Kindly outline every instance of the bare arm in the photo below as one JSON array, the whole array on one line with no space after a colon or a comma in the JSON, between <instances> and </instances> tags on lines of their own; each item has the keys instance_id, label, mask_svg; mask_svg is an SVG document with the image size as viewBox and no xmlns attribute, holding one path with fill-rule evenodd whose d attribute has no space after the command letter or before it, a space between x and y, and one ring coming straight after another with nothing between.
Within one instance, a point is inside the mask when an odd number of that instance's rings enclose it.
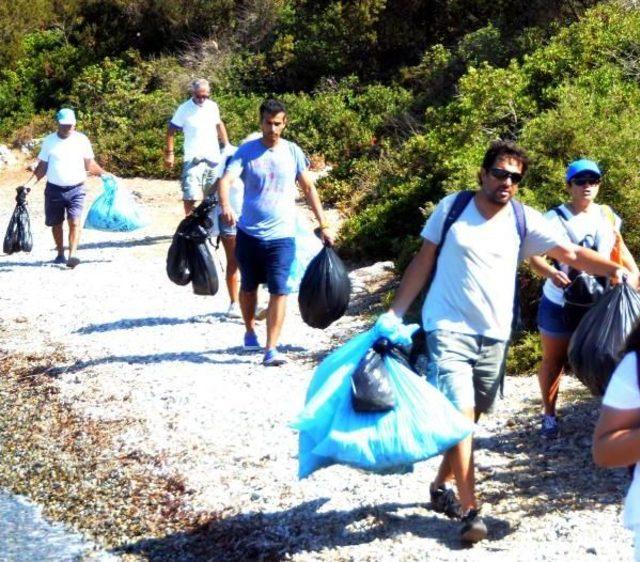
<instances>
[{"instance_id":1,"label":"bare arm","mask_svg":"<svg viewBox=\"0 0 640 562\"><path fill-rule=\"evenodd\" d=\"M546 279L551 279L556 286L560 288L564 287L570 284L570 280L564 272L557 269L550 264L544 256L533 256L528 260L532 268L537 274Z\"/></svg>"},{"instance_id":2,"label":"bare arm","mask_svg":"<svg viewBox=\"0 0 640 562\"><path fill-rule=\"evenodd\" d=\"M226 128L223 122L222 121L216 125L218 137L219 141L222 146L225 146L229 144L228 134L227 133Z\"/></svg>"},{"instance_id":3,"label":"bare arm","mask_svg":"<svg viewBox=\"0 0 640 562\"><path fill-rule=\"evenodd\" d=\"M605 467L616 467L627 466L640 461L640 409L621 410L604 405L595 429L593 443L593 456L595 464Z\"/></svg>"},{"instance_id":4,"label":"bare arm","mask_svg":"<svg viewBox=\"0 0 640 562\"><path fill-rule=\"evenodd\" d=\"M89 173L94 175L99 176L107 172L100 166L97 163L94 159L84 159L85 168Z\"/></svg>"},{"instance_id":5,"label":"bare arm","mask_svg":"<svg viewBox=\"0 0 640 562\"><path fill-rule=\"evenodd\" d=\"M172 169L175 161L174 150L175 133L180 130L180 129L171 123L170 122L167 128L166 139L166 144L165 149L164 158L165 168Z\"/></svg>"},{"instance_id":6,"label":"bare arm","mask_svg":"<svg viewBox=\"0 0 640 562\"><path fill-rule=\"evenodd\" d=\"M32 174L29 178L25 183L25 187L30 187L40 181L46 174L48 166L48 163L42 160L38 160L38 162ZM35 181L32 182L33 178Z\"/></svg>"},{"instance_id":7,"label":"bare arm","mask_svg":"<svg viewBox=\"0 0 640 562\"><path fill-rule=\"evenodd\" d=\"M416 298L427 281L431 276L435 262L436 256L437 245L427 240L424 240L422 246L405 271L400 284L393 301L391 309L398 317L402 317L411 304Z\"/></svg>"},{"instance_id":8,"label":"bare arm","mask_svg":"<svg viewBox=\"0 0 640 562\"><path fill-rule=\"evenodd\" d=\"M234 176L227 171L217 182L221 213L220 214L223 221L230 226L235 225L236 221L236 218L230 205L229 194L232 184L234 180Z\"/></svg>"},{"instance_id":9,"label":"bare arm","mask_svg":"<svg viewBox=\"0 0 640 562\"><path fill-rule=\"evenodd\" d=\"M634 287L638 287L638 274L633 274L616 263L606 258L593 250L572 244L556 246L547 252L547 254L558 261L565 263L577 269L582 270L594 275L610 277L621 278L623 274L627 273L629 284Z\"/></svg>"},{"instance_id":10,"label":"bare arm","mask_svg":"<svg viewBox=\"0 0 640 562\"><path fill-rule=\"evenodd\" d=\"M640 272L633 256L626 245L626 244L622 238L620 238L620 253L622 260L623 266L633 273L637 274Z\"/></svg>"},{"instance_id":11,"label":"bare arm","mask_svg":"<svg viewBox=\"0 0 640 562\"><path fill-rule=\"evenodd\" d=\"M309 172L306 170L299 174L297 179L299 184L303 191L307 201L309 204L319 224L322 241L329 245L333 245L334 241L332 236L328 233L328 225L325 219L322 205L313 180Z\"/></svg>"}]
</instances>

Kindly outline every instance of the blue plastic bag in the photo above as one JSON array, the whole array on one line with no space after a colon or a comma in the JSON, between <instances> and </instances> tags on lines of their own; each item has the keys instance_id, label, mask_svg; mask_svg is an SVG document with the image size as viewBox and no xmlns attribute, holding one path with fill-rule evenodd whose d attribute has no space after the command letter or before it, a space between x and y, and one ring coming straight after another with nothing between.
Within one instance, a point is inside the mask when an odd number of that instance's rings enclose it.
<instances>
[{"instance_id":1,"label":"blue plastic bag","mask_svg":"<svg viewBox=\"0 0 640 562\"><path fill-rule=\"evenodd\" d=\"M312 260L322 249L322 243L319 239L300 216L296 214L295 237L295 254L294 258L287 281L287 287L291 293L298 293L301 281L309 264Z\"/></svg>"},{"instance_id":2,"label":"blue plastic bag","mask_svg":"<svg viewBox=\"0 0 640 562\"><path fill-rule=\"evenodd\" d=\"M85 228L108 231L124 232L136 230L147 225L149 221L137 202L129 191L117 183L113 176L104 176L103 181L103 193L97 197L91 206L85 221Z\"/></svg>"},{"instance_id":3,"label":"blue plastic bag","mask_svg":"<svg viewBox=\"0 0 640 562\"><path fill-rule=\"evenodd\" d=\"M378 338L393 336L396 343L407 343L407 337L418 326L404 326L394 320L390 324L388 315L383 315L374 328L354 338L332 353L317 367L308 390L306 406L291 425L299 431L299 477L303 478L320 468L335 464L343 464L375 472L387 472L431 457L441 453L468 435L474 425L458 411L442 393L391 355L385 355L384 360L396 398L396 407L389 412L363 413L353 411L351 395L351 377L359 362Z\"/></svg>"}]
</instances>

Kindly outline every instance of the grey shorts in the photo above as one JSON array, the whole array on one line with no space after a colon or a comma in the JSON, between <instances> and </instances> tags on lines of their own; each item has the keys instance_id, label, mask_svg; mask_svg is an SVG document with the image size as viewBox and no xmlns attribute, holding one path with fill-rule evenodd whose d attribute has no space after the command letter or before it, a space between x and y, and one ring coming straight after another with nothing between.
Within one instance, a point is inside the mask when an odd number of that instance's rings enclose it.
<instances>
[{"instance_id":1,"label":"grey shorts","mask_svg":"<svg viewBox=\"0 0 640 562\"><path fill-rule=\"evenodd\" d=\"M57 185L47 182L44 193L45 199L45 225L50 227L62 224L66 218L71 221L79 220L82 214L84 203L86 196L86 190L83 183L66 187Z\"/></svg>"},{"instance_id":2,"label":"grey shorts","mask_svg":"<svg viewBox=\"0 0 640 562\"><path fill-rule=\"evenodd\" d=\"M181 186L183 194L183 200L190 201L200 200L210 192L214 185L217 178L216 175L215 166L205 160L195 160L195 159L183 164L181 180Z\"/></svg>"},{"instance_id":3,"label":"grey shorts","mask_svg":"<svg viewBox=\"0 0 640 562\"><path fill-rule=\"evenodd\" d=\"M497 395L503 373L508 342L477 335L471 335L442 330L435 330L427 333L427 344L429 359L427 370L427 379L442 392L459 410L471 408L483 413L490 411Z\"/></svg>"}]
</instances>

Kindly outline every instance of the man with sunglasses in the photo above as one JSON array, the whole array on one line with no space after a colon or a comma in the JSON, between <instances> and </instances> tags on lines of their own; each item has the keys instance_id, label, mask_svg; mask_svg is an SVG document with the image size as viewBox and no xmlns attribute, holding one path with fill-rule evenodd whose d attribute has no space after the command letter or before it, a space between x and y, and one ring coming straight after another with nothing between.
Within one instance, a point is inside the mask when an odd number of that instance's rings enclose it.
<instances>
[{"instance_id":1,"label":"man with sunglasses","mask_svg":"<svg viewBox=\"0 0 640 562\"><path fill-rule=\"evenodd\" d=\"M218 105L210 99L210 87L207 80L200 78L191 83L191 98L179 106L168 124L165 153L165 166L170 169L174 167L174 141L176 132L182 131L184 135L184 152L181 182L185 215L190 214L194 208L196 200L201 199L213 185L216 179L214 171L218 163L222 160L220 146L225 147L228 143L227 131L220 117Z\"/></svg>"},{"instance_id":2,"label":"man with sunglasses","mask_svg":"<svg viewBox=\"0 0 640 562\"><path fill-rule=\"evenodd\" d=\"M428 377L464 415L473 420L491 409L502 379L507 346L511 333L514 306L515 278L519 261L533 255L547 254L557 260L599 275L622 276L623 270L617 264L590 250L566 243L537 210L512 201L528 166L528 158L523 150L511 142L496 141L486 151L478 176L479 186L453 223L448 219L459 194L450 194L438 204L422 231L422 247L406 269L386 320L401 322L402 317L428 280L430 285L422 310L422 323L428 346ZM475 543L487 537L487 528L479 513L479 506L476 499L472 439L471 435L447 451L430 489L432 509L461 520L460 537L464 543ZM524 215L525 230L520 228L519 214ZM458 492L457 498L451 484L455 479Z\"/></svg>"}]
</instances>

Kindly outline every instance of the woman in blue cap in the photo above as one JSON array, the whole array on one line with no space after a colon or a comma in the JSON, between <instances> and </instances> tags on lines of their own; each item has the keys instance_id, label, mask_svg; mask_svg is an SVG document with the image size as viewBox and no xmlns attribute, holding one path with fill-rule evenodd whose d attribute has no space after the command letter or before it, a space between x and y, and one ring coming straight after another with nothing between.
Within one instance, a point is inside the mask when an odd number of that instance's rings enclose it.
<instances>
[{"instance_id":1,"label":"woman in blue cap","mask_svg":"<svg viewBox=\"0 0 640 562\"><path fill-rule=\"evenodd\" d=\"M531 258L530 262L535 271L546 278L539 306L537 318L542 347L542 359L538 371L538 375L544 409L540 432L543 438L556 438L560 430L556 414L556 405L561 377L567 358L567 352L570 338L579 320L579 316L572 318L568 313L571 306L566 306L565 289L569 287L579 273L563 264L550 264L543 256ZM580 158L569 165L565 174L566 188L571 198L568 202L552 209L545 215L547 219L554 222L570 242L591 248L609 258L617 241L621 241L620 234L621 219L606 205L595 204L603 174L595 161ZM638 272L637 265L626 247L622 244L621 261L623 266L633 272ZM589 279L594 289L598 290L597 280ZM586 280L583 276L580 283Z\"/></svg>"}]
</instances>

